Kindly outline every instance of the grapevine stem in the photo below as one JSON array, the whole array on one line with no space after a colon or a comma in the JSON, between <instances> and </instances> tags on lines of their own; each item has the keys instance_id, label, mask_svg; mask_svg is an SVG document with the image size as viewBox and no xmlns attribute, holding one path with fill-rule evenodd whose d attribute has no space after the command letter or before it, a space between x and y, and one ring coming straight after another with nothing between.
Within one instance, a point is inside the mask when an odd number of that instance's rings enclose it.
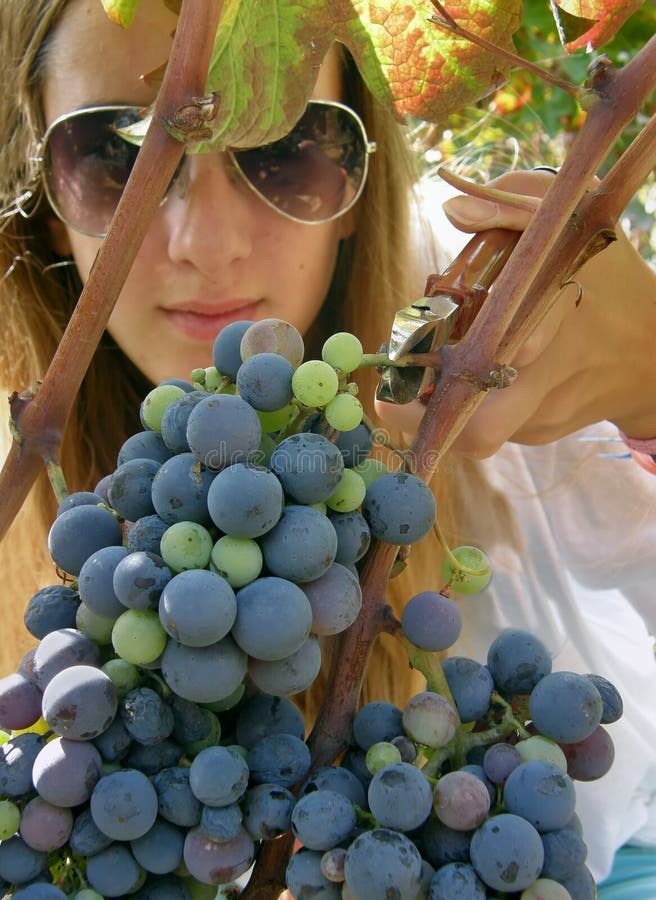
<instances>
[{"instance_id":1,"label":"grapevine stem","mask_svg":"<svg viewBox=\"0 0 656 900\"><path fill-rule=\"evenodd\" d=\"M573 83L559 78L531 61L527 60L510 50L505 49L462 27L457 22L448 12L439 0L430 0L440 15L428 17L428 21L438 27L448 31L479 46L494 55L503 58L513 66L531 72L544 81L567 92L580 103L584 91Z\"/></svg>"}]
</instances>

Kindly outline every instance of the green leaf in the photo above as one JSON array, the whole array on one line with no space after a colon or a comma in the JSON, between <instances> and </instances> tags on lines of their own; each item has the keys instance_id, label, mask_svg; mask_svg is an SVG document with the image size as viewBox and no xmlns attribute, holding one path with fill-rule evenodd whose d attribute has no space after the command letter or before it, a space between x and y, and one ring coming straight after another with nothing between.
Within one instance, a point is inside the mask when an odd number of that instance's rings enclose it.
<instances>
[{"instance_id":1,"label":"green leaf","mask_svg":"<svg viewBox=\"0 0 656 900\"><path fill-rule=\"evenodd\" d=\"M557 27L563 43L568 52L587 47L597 49L613 38L625 21L638 9L643 5L643 0L555 0L552 4Z\"/></svg>"},{"instance_id":2,"label":"green leaf","mask_svg":"<svg viewBox=\"0 0 656 900\"><path fill-rule=\"evenodd\" d=\"M111 20L127 29L131 24L139 4L139 0L102 0L103 7Z\"/></svg>"},{"instance_id":3,"label":"green leaf","mask_svg":"<svg viewBox=\"0 0 656 900\"><path fill-rule=\"evenodd\" d=\"M259 145L276 139L287 133L303 112L315 82L318 68L333 41L338 40L349 48L371 92L383 102L393 103L396 112L438 122L460 107L480 99L503 82L509 65L497 56L432 24L429 20L436 11L431 0L258 0L226 0L221 13L206 90L220 94L220 107L213 127L212 145L242 147ZM459 0L449 5L449 13L464 27L502 47L512 49L512 32L518 27L522 0Z\"/></svg>"}]
</instances>

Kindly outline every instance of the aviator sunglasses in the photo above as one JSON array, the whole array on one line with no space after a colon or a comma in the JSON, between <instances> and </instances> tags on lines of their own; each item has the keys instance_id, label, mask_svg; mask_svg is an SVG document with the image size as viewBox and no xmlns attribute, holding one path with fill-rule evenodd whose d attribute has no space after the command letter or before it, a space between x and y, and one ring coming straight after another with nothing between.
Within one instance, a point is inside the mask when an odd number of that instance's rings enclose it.
<instances>
[{"instance_id":1,"label":"aviator sunglasses","mask_svg":"<svg viewBox=\"0 0 656 900\"><path fill-rule=\"evenodd\" d=\"M310 224L329 222L347 212L359 198L367 176L369 156L377 147L368 140L362 120L352 109L336 101L312 100L291 132L280 140L257 148L227 151L228 156L248 186L270 207L292 221ZM46 195L54 213L68 226L87 236L104 237L135 162L138 148L121 136L120 131L139 121L143 114L142 108L124 105L106 105L76 110L58 117L48 128L42 139L39 158ZM169 188L174 184L184 162L184 156Z\"/></svg>"}]
</instances>

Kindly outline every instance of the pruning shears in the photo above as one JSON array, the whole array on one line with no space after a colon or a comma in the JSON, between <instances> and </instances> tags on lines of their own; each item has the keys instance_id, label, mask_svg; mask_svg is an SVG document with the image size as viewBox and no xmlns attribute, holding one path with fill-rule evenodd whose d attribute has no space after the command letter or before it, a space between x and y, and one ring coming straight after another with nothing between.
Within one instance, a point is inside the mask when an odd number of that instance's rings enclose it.
<instances>
[{"instance_id":1,"label":"pruning shears","mask_svg":"<svg viewBox=\"0 0 656 900\"><path fill-rule=\"evenodd\" d=\"M478 233L472 238L449 266L440 274L432 274L427 279L424 296L408 306L399 309L394 316L387 351L389 359L395 362L408 353L419 354L430 353L448 343L456 342L463 337L488 296L491 286L510 256L520 236L520 232L497 228ZM436 374L434 369L422 366L387 366L382 369L376 396L380 400L404 405L430 391Z\"/></svg>"}]
</instances>

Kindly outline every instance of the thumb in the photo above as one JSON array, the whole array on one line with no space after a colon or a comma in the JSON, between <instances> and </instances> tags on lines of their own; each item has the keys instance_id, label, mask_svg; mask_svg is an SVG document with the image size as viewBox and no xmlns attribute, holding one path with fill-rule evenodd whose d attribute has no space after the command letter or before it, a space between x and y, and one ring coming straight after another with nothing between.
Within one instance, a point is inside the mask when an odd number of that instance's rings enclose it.
<instances>
[{"instance_id":1,"label":"thumb","mask_svg":"<svg viewBox=\"0 0 656 900\"><path fill-rule=\"evenodd\" d=\"M525 229L531 218L532 212L522 209L516 209L501 205L495 202L464 195L459 195L446 201L443 205L443 209L451 224L465 232L475 232L492 228L501 227L517 230ZM535 202L534 208L538 208L540 197L531 197Z\"/></svg>"}]
</instances>

